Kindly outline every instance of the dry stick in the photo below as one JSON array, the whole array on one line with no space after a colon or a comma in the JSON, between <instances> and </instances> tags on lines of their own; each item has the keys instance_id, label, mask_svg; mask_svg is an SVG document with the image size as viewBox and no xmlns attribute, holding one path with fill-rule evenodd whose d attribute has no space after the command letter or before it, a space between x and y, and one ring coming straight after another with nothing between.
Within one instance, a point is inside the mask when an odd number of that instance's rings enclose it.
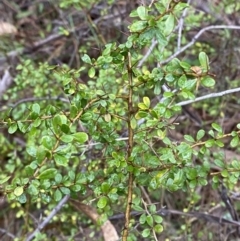
<instances>
[{"instance_id":1,"label":"dry stick","mask_svg":"<svg viewBox=\"0 0 240 241\"><path fill-rule=\"evenodd\" d=\"M154 49L158 43L158 41L154 39L153 38L151 45L147 51L147 52L139 62L137 66L139 69L147 59Z\"/></svg>"},{"instance_id":2,"label":"dry stick","mask_svg":"<svg viewBox=\"0 0 240 241\"><path fill-rule=\"evenodd\" d=\"M3 95L6 91L11 85L13 81L13 79L9 72L9 69L5 69L4 74L1 80L0 81L0 99L1 99Z\"/></svg>"},{"instance_id":3,"label":"dry stick","mask_svg":"<svg viewBox=\"0 0 240 241\"><path fill-rule=\"evenodd\" d=\"M133 138L134 134L133 130L131 126L131 120L133 113L133 102L132 104L133 87L132 76L131 55L129 51L128 56L128 74L129 86L129 90L128 97L129 95L128 102L128 134L129 134L128 138L128 142L127 159L128 164L132 162L131 157L133 146ZM127 241L129 229L130 221L130 215L132 203L133 185L133 179L134 179L132 171L129 171L128 187L127 202L125 213L125 221L123 233L122 241Z\"/></svg>"},{"instance_id":4,"label":"dry stick","mask_svg":"<svg viewBox=\"0 0 240 241\"><path fill-rule=\"evenodd\" d=\"M73 199L71 201L70 199L70 204L74 206L76 210L82 212L90 218L95 225L99 225L99 221L101 221L101 217L94 208L89 205L83 203ZM119 237L115 228L109 220L106 220L101 226L102 233L105 241L115 241L119 240Z\"/></svg>"},{"instance_id":5,"label":"dry stick","mask_svg":"<svg viewBox=\"0 0 240 241\"><path fill-rule=\"evenodd\" d=\"M52 211L46 219L40 224L38 226L32 234L27 237L26 241L31 241L37 234L38 233L45 227L56 214L68 200L70 196L71 195L66 195L58 204Z\"/></svg>"},{"instance_id":6,"label":"dry stick","mask_svg":"<svg viewBox=\"0 0 240 241\"><path fill-rule=\"evenodd\" d=\"M216 93L212 93L204 96L198 97L196 99L192 100L183 101L176 104L178 106L182 106L186 105L200 101L207 99L219 97L229 94L237 92L240 92L240 88L236 88L232 89Z\"/></svg>"},{"instance_id":7,"label":"dry stick","mask_svg":"<svg viewBox=\"0 0 240 241\"><path fill-rule=\"evenodd\" d=\"M181 17L179 21L178 28L178 37L177 46L177 50L179 50L181 46L182 34L183 27L184 21L185 18L188 10L188 8L185 8ZM189 5L191 1L192 0L188 0L187 4Z\"/></svg>"},{"instance_id":8,"label":"dry stick","mask_svg":"<svg viewBox=\"0 0 240 241\"><path fill-rule=\"evenodd\" d=\"M160 63L161 65L164 64L168 63L170 61L183 52L195 43L200 36L206 31L214 29L239 29L240 31L240 26L230 25L232 26L224 25L210 25L212 26L208 26L200 30L194 37L191 42L186 45L178 51L165 60Z\"/></svg>"},{"instance_id":9,"label":"dry stick","mask_svg":"<svg viewBox=\"0 0 240 241\"><path fill-rule=\"evenodd\" d=\"M2 233L1 237L3 237L3 235L5 235L13 239L14 239L17 237L15 236L11 233L10 234L7 230L0 228L0 232Z\"/></svg>"}]
</instances>

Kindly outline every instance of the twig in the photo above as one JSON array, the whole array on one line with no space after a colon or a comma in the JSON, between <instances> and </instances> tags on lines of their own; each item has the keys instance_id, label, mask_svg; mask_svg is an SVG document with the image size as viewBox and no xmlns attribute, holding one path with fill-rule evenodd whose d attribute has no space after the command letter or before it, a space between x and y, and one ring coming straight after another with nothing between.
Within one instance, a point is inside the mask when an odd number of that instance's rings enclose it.
<instances>
[{"instance_id":1,"label":"twig","mask_svg":"<svg viewBox=\"0 0 240 241\"><path fill-rule=\"evenodd\" d=\"M147 52L139 62L137 66L139 69L147 59L154 49L155 47L158 43L158 41L154 39L153 38L151 45L147 51Z\"/></svg>"},{"instance_id":2,"label":"twig","mask_svg":"<svg viewBox=\"0 0 240 241\"><path fill-rule=\"evenodd\" d=\"M25 98L20 100L13 104L8 104L8 107L5 106L0 109L0 112L4 111L9 108L12 108L11 111L12 112L14 108L15 108L19 105L23 103L39 101L54 101L52 100L61 101L67 103L69 103L69 100L61 97L40 97L42 98L28 97L30 98Z\"/></svg>"},{"instance_id":3,"label":"twig","mask_svg":"<svg viewBox=\"0 0 240 241\"><path fill-rule=\"evenodd\" d=\"M184 21L184 19L186 16L188 8L185 8L181 17L179 21L178 28L178 37L177 46L177 50L179 50L181 46L182 33ZM187 4L190 4L191 0L188 0Z\"/></svg>"},{"instance_id":4,"label":"twig","mask_svg":"<svg viewBox=\"0 0 240 241\"><path fill-rule=\"evenodd\" d=\"M12 77L9 72L8 67L4 72L4 74L1 80L0 81L0 98L1 100L2 96L4 93L9 87L12 83L13 80Z\"/></svg>"},{"instance_id":5,"label":"twig","mask_svg":"<svg viewBox=\"0 0 240 241\"><path fill-rule=\"evenodd\" d=\"M17 238L12 234L7 231L7 230L0 228L0 232L4 235L4 234L13 239Z\"/></svg>"},{"instance_id":6,"label":"twig","mask_svg":"<svg viewBox=\"0 0 240 241\"><path fill-rule=\"evenodd\" d=\"M233 89L232 89L224 91L217 93L213 93L203 96L195 98L197 99L191 100L183 101L176 104L178 106L182 106L186 105L200 101L207 99L219 97L229 94L237 92L240 92L240 88L235 88Z\"/></svg>"},{"instance_id":7,"label":"twig","mask_svg":"<svg viewBox=\"0 0 240 241\"><path fill-rule=\"evenodd\" d=\"M128 67L127 65L128 71L128 83L129 87L128 98L128 137L129 135L128 142L128 146L126 160L128 165L131 165L132 160L131 159L133 149L134 145L134 131L131 125L131 123L133 112L133 75L132 70L131 55L129 51L128 56ZM127 200L125 212L125 220L123 232L122 237L122 241L127 241L128 239L129 230L130 226L130 216L132 204L133 190L133 185L134 175L132 171L128 171L128 181Z\"/></svg>"},{"instance_id":8,"label":"twig","mask_svg":"<svg viewBox=\"0 0 240 241\"><path fill-rule=\"evenodd\" d=\"M45 227L56 214L63 206L68 200L70 196L71 195L65 195L64 197L52 211L46 219L40 224L38 226L33 233L28 236L26 240L27 241L31 241L37 234L38 233Z\"/></svg>"},{"instance_id":9,"label":"twig","mask_svg":"<svg viewBox=\"0 0 240 241\"><path fill-rule=\"evenodd\" d=\"M230 26L226 25L211 25L213 26L208 26L200 30L194 37L191 42L190 42L172 55L168 58L160 63L162 65L167 63L176 57L187 49L193 45L202 34L206 31L214 29L239 29L240 31L240 26L236 26L234 25Z\"/></svg>"}]
</instances>

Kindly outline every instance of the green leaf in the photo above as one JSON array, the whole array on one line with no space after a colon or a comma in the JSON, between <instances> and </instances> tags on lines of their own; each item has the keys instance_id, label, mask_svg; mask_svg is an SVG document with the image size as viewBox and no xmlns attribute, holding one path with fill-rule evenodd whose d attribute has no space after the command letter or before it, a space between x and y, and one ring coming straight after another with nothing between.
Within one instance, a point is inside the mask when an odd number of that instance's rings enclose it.
<instances>
[{"instance_id":1,"label":"green leaf","mask_svg":"<svg viewBox=\"0 0 240 241\"><path fill-rule=\"evenodd\" d=\"M215 123L211 123L213 124L211 125L213 129L214 129L218 132L222 133L222 127L219 125Z\"/></svg>"},{"instance_id":2,"label":"green leaf","mask_svg":"<svg viewBox=\"0 0 240 241\"><path fill-rule=\"evenodd\" d=\"M215 158L214 163L219 167L224 168L225 166L224 162L222 160L216 159Z\"/></svg>"},{"instance_id":3,"label":"green leaf","mask_svg":"<svg viewBox=\"0 0 240 241\"><path fill-rule=\"evenodd\" d=\"M132 129L135 129L137 126L137 122L135 118L133 117L131 120L130 124Z\"/></svg>"},{"instance_id":4,"label":"green leaf","mask_svg":"<svg viewBox=\"0 0 240 241\"><path fill-rule=\"evenodd\" d=\"M92 64L92 62L90 58L87 54L84 54L81 59L82 59L83 62L90 64Z\"/></svg>"},{"instance_id":5,"label":"green leaf","mask_svg":"<svg viewBox=\"0 0 240 241\"><path fill-rule=\"evenodd\" d=\"M91 78L93 78L95 75L96 71L94 67L91 67L88 72L88 76Z\"/></svg>"},{"instance_id":6,"label":"green leaf","mask_svg":"<svg viewBox=\"0 0 240 241\"><path fill-rule=\"evenodd\" d=\"M186 99L195 99L195 96L190 90L184 89L180 92L182 96Z\"/></svg>"},{"instance_id":7,"label":"green leaf","mask_svg":"<svg viewBox=\"0 0 240 241\"><path fill-rule=\"evenodd\" d=\"M107 182L103 182L101 185L101 191L105 194L107 194L109 191L110 190L110 186Z\"/></svg>"},{"instance_id":8,"label":"green leaf","mask_svg":"<svg viewBox=\"0 0 240 241\"><path fill-rule=\"evenodd\" d=\"M190 168L192 169L188 168L190 169L187 169L186 175L189 180L192 180L196 178L198 174L196 169Z\"/></svg>"},{"instance_id":9,"label":"green leaf","mask_svg":"<svg viewBox=\"0 0 240 241\"><path fill-rule=\"evenodd\" d=\"M205 146L208 148L213 146L215 143L214 139L209 139L211 140L207 140L205 143Z\"/></svg>"},{"instance_id":10,"label":"green leaf","mask_svg":"<svg viewBox=\"0 0 240 241\"><path fill-rule=\"evenodd\" d=\"M233 160L232 162L232 166L236 169L240 170L240 162L236 160Z\"/></svg>"},{"instance_id":11,"label":"green leaf","mask_svg":"<svg viewBox=\"0 0 240 241\"><path fill-rule=\"evenodd\" d=\"M185 88L187 84L187 78L185 74L183 75L179 78L177 82L179 87L181 88Z\"/></svg>"},{"instance_id":12,"label":"green leaf","mask_svg":"<svg viewBox=\"0 0 240 241\"><path fill-rule=\"evenodd\" d=\"M55 161L57 165L62 166L67 166L68 164L68 158L66 156L55 153L53 156Z\"/></svg>"},{"instance_id":13,"label":"green leaf","mask_svg":"<svg viewBox=\"0 0 240 241\"><path fill-rule=\"evenodd\" d=\"M153 215L154 222L157 223L162 223L163 219L160 215Z\"/></svg>"},{"instance_id":14,"label":"green leaf","mask_svg":"<svg viewBox=\"0 0 240 241\"><path fill-rule=\"evenodd\" d=\"M174 82L175 78L173 75L173 74L170 73L166 75L165 78L166 81L171 83ZM168 93L173 93L171 91Z\"/></svg>"},{"instance_id":15,"label":"green leaf","mask_svg":"<svg viewBox=\"0 0 240 241\"><path fill-rule=\"evenodd\" d=\"M82 144L88 140L88 135L84 132L76 132L78 133L74 133L73 136L75 140L81 144Z\"/></svg>"},{"instance_id":16,"label":"green leaf","mask_svg":"<svg viewBox=\"0 0 240 241\"><path fill-rule=\"evenodd\" d=\"M158 224L154 226L154 231L157 233L161 233L163 230L163 226L160 224Z\"/></svg>"},{"instance_id":17,"label":"green leaf","mask_svg":"<svg viewBox=\"0 0 240 241\"><path fill-rule=\"evenodd\" d=\"M144 111L138 111L135 116L135 117L137 120L143 118L147 117L148 116L148 112Z\"/></svg>"},{"instance_id":18,"label":"green leaf","mask_svg":"<svg viewBox=\"0 0 240 241\"><path fill-rule=\"evenodd\" d=\"M187 141L192 143L195 142L194 138L192 136L188 135L184 135L184 139Z\"/></svg>"},{"instance_id":19,"label":"green leaf","mask_svg":"<svg viewBox=\"0 0 240 241\"><path fill-rule=\"evenodd\" d=\"M30 184L28 188L28 193L31 195L38 195L39 191L39 190L35 185L31 184Z\"/></svg>"},{"instance_id":20,"label":"green leaf","mask_svg":"<svg viewBox=\"0 0 240 241\"><path fill-rule=\"evenodd\" d=\"M63 195L62 194L60 190L58 188L54 193L54 200L57 202L61 200Z\"/></svg>"},{"instance_id":21,"label":"green leaf","mask_svg":"<svg viewBox=\"0 0 240 241\"><path fill-rule=\"evenodd\" d=\"M157 129L157 134L158 136L161 140L165 138L166 136L166 130L163 131L159 129L158 131Z\"/></svg>"},{"instance_id":22,"label":"green leaf","mask_svg":"<svg viewBox=\"0 0 240 241\"><path fill-rule=\"evenodd\" d=\"M161 92L161 86L159 82L157 82L154 87L154 93L155 95L159 95Z\"/></svg>"},{"instance_id":23,"label":"green leaf","mask_svg":"<svg viewBox=\"0 0 240 241\"><path fill-rule=\"evenodd\" d=\"M17 200L18 201L23 204L26 203L27 199L25 194L24 193L18 197Z\"/></svg>"},{"instance_id":24,"label":"green leaf","mask_svg":"<svg viewBox=\"0 0 240 241\"><path fill-rule=\"evenodd\" d=\"M60 128L63 133L68 134L70 131L69 125L65 124L62 124Z\"/></svg>"},{"instance_id":25,"label":"green leaf","mask_svg":"<svg viewBox=\"0 0 240 241\"><path fill-rule=\"evenodd\" d=\"M138 105L139 109L143 110L147 110L149 108L143 103L139 103Z\"/></svg>"},{"instance_id":26,"label":"green leaf","mask_svg":"<svg viewBox=\"0 0 240 241\"><path fill-rule=\"evenodd\" d=\"M146 28L147 26L147 21L138 21L134 22L133 24L131 24L129 28L131 32L139 32Z\"/></svg>"},{"instance_id":27,"label":"green leaf","mask_svg":"<svg viewBox=\"0 0 240 241\"><path fill-rule=\"evenodd\" d=\"M203 130L199 130L197 133L196 140L197 138L197 142L198 141L204 137L205 133L205 131Z\"/></svg>"},{"instance_id":28,"label":"green leaf","mask_svg":"<svg viewBox=\"0 0 240 241\"><path fill-rule=\"evenodd\" d=\"M175 95L174 94L174 93L170 91L169 93L169 91L165 91L163 95L165 98L170 98Z\"/></svg>"},{"instance_id":29,"label":"green leaf","mask_svg":"<svg viewBox=\"0 0 240 241\"><path fill-rule=\"evenodd\" d=\"M151 228L153 225L153 219L152 215L148 215L146 218L147 225L148 224Z\"/></svg>"},{"instance_id":30,"label":"green leaf","mask_svg":"<svg viewBox=\"0 0 240 241\"><path fill-rule=\"evenodd\" d=\"M10 125L8 129L8 133L11 134L15 133L17 131L18 127L17 123L14 123Z\"/></svg>"},{"instance_id":31,"label":"green leaf","mask_svg":"<svg viewBox=\"0 0 240 241\"><path fill-rule=\"evenodd\" d=\"M231 147L236 148L234 147L238 146L239 142L239 138L240 137L236 136L231 140L230 145Z\"/></svg>"},{"instance_id":32,"label":"green leaf","mask_svg":"<svg viewBox=\"0 0 240 241\"><path fill-rule=\"evenodd\" d=\"M97 203L97 207L101 209L102 209L106 206L108 202L108 198L105 196L104 196L100 198Z\"/></svg>"},{"instance_id":33,"label":"green leaf","mask_svg":"<svg viewBox=\"0 0 240 241\"><path fill-rule=\"evenodd\" d=\"M224 143L220 140L216 140L215 143L218 147L224 147Z\"/></svg>"},{"instance_id":34,"label":"green leaf","mask_svg":"<svg viewBox=\"0 0 240 241\"><path fill-rule=\"evenodd\" d=\"M2 184L8 181L11 177L12 176L8 176L0 179L0 184Z\"/></svg>"},{"instance_id":35,"label":"green leaf","mask_svg":"<svg viewBox=\"0 0 240 241\"><path fill-rule=\"evenodd\" d=\"M215 80L212 78L208 76L204 76L206 77L202 77L201 80L201 84L205 87L213 87L215 84Z\"/></svg>"},{"instance_id":36,"label":"green leaf","mask_svg":"<svg viewBox=\"0 0 240 241\"><path fill-rule=\"evenodd\" d=\"M47 179L54 178L57 172L58 171L54 168L50 168L45 170L37 176L37 178L42 180Z\"/></svg>"},{"instance_id":37,"label":"green leaf","mask_svg":"<svg viewBox=\"0 0 240 241\"><path fill-rule=\"evenodd\" d=\"M149 208L150 213L152 213L152 214L156 212L156 205L152 204L151 204Z\"/></svg>"},{"instance_id":38,"label":"green leaf","mask_svg":"<svg viewBox=\"0 0 240 241\"><path fill-rule=\"evenodd\" d=\"M104 119L106 122L110 122L111 120L111 114L108 113L104 115Z\"/></svg>"},{"instance_id":39,"label":"green leaf","mask_svg":"<svg viewBox=\"0 0 240 241\"><path fill-rule=\"evenodd\" d=\"M146 214L145 213L141 215L139 219L140 224L144 224L146 221Z\"/></svg>"},{"instance_id":40,"label":"green leaf","mask_svg":"<svg viewBox=\"0 0 240 241\"><path fill-rule=\"evenodd\" d=\"M142 6L139 6L137 9L137 13L140 19L142 20L146 20L148 15L146 7Z\"/></svg>"},{"instance_id":41,"label":"green leaf","mask_svg":"<svg viewBox=\"0 0 240 241\"><path fill-rule=\"evenodd\" d=\"M64 142L65 143L69 143L73 141L74 137L71 135L62 135L60 138L60 140Z\"/></svg>"},{"instance_id":42,"label":"green leaf","mask_svg":"<svg viewBox=\"0 0 240 241\"><path fill-rule=\"evenodd\" d=\"M36 118L32 124L34 127L39 127L41 125L42 121L38 116L37 120Z\"/></svg>"},{"instance_id":43,"label":"green leaf","mask_svg":"<svg viewBox=\"0 0 240 241\"><path fill-rule=\"evenodd\" d=\"M67 187L60 187L61 192L66 195L70 194L70 189ZM65 184L66 186L66 181ZM71 185L71 184L70 183L70 185Z\"/></svg>"},{"instance_id":44,"label":"green leaf","mask_svg":"<svg viewBox=\"0 0 240 241\"><path fill-rule=\"evenodd\" d=\"M23 187L21 186L17 187L14 189L14 195L17 196L21 196L23 193Z\"/></svg>"},{"instance_id":45,"label":"green leaf","mask_svg":"<svg viewBox=\"0 0 240 241\"><path fill-rule=\"evenodd\" d=\"M200 52L199 55L199 61L202 68L206 71L209 69L209 62L208 57L205 52Z\"/></svg>"},{"instance_id":46,"label":"green leaf","mask_svg":"<svg viewBox=\"0 0 240 241\"><path fill-rule=\"evenodd\" d=\"M143 230L142 233L142 237L146 238L149 237L150 233L150 229L148 228L147 228Z\"/></svg>"},{"instance_id":47,"label":"green leaf","mask_svg":"<svg viewBox=\"0 0 240 241\"><path fill-rule=\"evenodd\" d=\"M221 175L224 177L228 177L229 176L229 172L225 169L226 170L221 171Z\"/></svg>"},{"instance_id":48,"label":"green leaf","mask_svg":"<svg viewBox=\"0 0 240 241\"><path fill-rule=\"evenodd\" d=\"M86 122L92 119L93 116L92 113L88 112L86 113L85 113L80 117L81 121Z\"/></svg>"},{"instance_id":49,"label":"green leaf","mask_svg":"<svg viewBox=\"0 0 240 241\"><path fill-rule=\"evenodd\" d=\"M41 140L41 144L46 148L49 150L51 150L54 146L55 143L54 142L52 137L48 136L43 136Z\"/></svg>"},{"instance_id":50,"label":"green leaf","mask_svg":"<svg viewBox=\"0 0 240 241\"><path fill-rule=\"evenodd\" d=\"M26 149L27 152L30 156L35 157L36 157L37 150L38 149L34 146L29 145Z\"/></svg>"},{"instance_id":51,"label":"green leaf","mask_svg":"<svg viewBox=\"0 0 240 241\"><path fill-rule=\"evenodd\" d=\"M70 110L70 118L75 118L78 112L78 108L74 105L71 105Z\"/></svg>"},{"instance_id":52,"label":"green leaf","mask_svg":"<svg viewBox=\"0 0 240 241\"><path fill-rule=\"evenodd\" d=\"M175 26L175 18L173 14L170 14L167 18L166 23L165 21L165 26L164 33L165 35L169 35L173 30Z\"/></svg>"},{"instance_id":53,"label":"green leaf","mask_svg":"<svg viewBox=\"0 0 240 241\"><path fill-rule=\"evenodd\" d=\"M32 106L32 111L37 114L40 114L40 105L38 103L34 103Z\"/></svg>"},{"instance_id":54,"label":"green leaf","mask_svg":"<svg viewBox=\"0 0 240 241\"><path fill-rule=\"evenodd\" d=\"M63 178L62 179L62 175L59 173L57 173L54 178L57 184L61 183Z\"/></svg>"},{"instance_id":55,"label":"green leaf","mask_svg":"<svg viewBox=\"0 0 240 241\"><path fill-rule=\"evenodd\" d=\"M181 62L179 63L181 67L185 69L186 70L190 70L191 66L189 63L183 61L179 61Z\"/></svg>"},{"instance_id":56,"label":"green leaf","mask_svg":"<svg viewBox=\"0 0 240 241\"><path fill-rule=\"evenodd\" d=\"M155 32L156 34L156 38L158 42L161 46L166 46L168 44L168 40L166 38L162 33L162 31L160 28L155 30L157 31Z\"/></svg>"},{"instance_id":57,"label":"green leaf","mask_svg":"<svg viewBox=\"0 0 240 241\"><path fill-rule=\"evenodd\" d=\"M192 179L189 183L189 187L192 189L194 189L197 185L197 181L195 178L193 181Z\"/></svg>"},{"instance_id":58,"label":"green leaf","mask_svg":"<svg viewBox=\"0 0 240 241\"><path fill-rule=\"evenodd\" d=\"M148 109L150 106L150 99L149 98L145 96L144 98L143 96L143 102Z\"/></svg>"}]
</instances>

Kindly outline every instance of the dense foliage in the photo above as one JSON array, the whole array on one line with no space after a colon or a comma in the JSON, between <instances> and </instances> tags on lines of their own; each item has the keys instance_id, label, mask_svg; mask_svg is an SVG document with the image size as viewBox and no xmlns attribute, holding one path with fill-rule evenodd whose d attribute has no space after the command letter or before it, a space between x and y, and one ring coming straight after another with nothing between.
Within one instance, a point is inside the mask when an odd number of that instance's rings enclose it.
<instances>
[{"instance_id":1,"label":"dense foliage","mask_svg":"<svg viewBox=\"0 0 240 241\"><path fill-rule=\"evenodd\" d=\"M221 64L229 70L218 70L221 56L227 54L223 52L217 53L218 47L209 42L199 41L193 27L204 30L203 22L211 23L217 19L210 14L218 9L218 15L226 6L226 1L213 5L203 5L210 13L200 11L196 3L190 4L177 0L164 0L126 6L125 19L130 14L127 26L121 19L122 3L87 1L62 1L33 3L34 11L28 5L18 9L18 21L25 18L35 12L46 16L35 20L38 35L28 37L16 36L11 47L8 35L0 39L4 53L1 61L16 61L12 71L14 82L2 95L1 120L2 133L0 137L1 149L0 185L6 208L1 217L13 218L18 231L5 226L1 232L9 238L16 240L99 240L117 240L112 237L104 237L104 225L111 219L121 240L173 240L177 237L186 240L218 240L215 236L218 231L216 227L210 232L207 226L199 231L191 219L169 218L169 214L194 216L209 222L222 222L224 228L227 222L232 232L237 226L231 226L237 219L237 210L232 204L228 208L229 200L228 190L235 192L240 173L239 157L236 151L239 143L240 124L235 120L228 129L224 124L231 112L228 106L239 105L237 94L215 99L211 93L230 89L239 85L239 69L234 54ZM231 23L213 28L220 30L219 38L227 41L226 49L236 43L236 39L230 35L238 30L228 29L228 25L235 26L233 18ZM210 214L204 217L203 212L217 206L222 201L232 217ZM227 17L239 11L240 5L233 0L225 9ZM43 225L40 216L47 217L52 210L59 211ZM39 37L46 39L49 34L55 42L38 43ZM64 20L71 28L59 22L60 13L70 16ZM204 101L199 102L198 96L209 94ZM208 200L207 192L215 194L214 198ZM103 237L96 231L101 226ZM224 153L235 153L227 158ZM109 33L118 29L118 34ZM12 49L21 49L13 54ZM230 70L235 71L235 75L230 75ZM113 19L112 26L107 19ZM228 94L221 92L218 96ZM103 29L108 25L110 30ZM181 49L182 44L188 47ZM216 60L212 64L213 55ZM231 235L223 232L225 236Z\"/></svg>"}]
</instances>

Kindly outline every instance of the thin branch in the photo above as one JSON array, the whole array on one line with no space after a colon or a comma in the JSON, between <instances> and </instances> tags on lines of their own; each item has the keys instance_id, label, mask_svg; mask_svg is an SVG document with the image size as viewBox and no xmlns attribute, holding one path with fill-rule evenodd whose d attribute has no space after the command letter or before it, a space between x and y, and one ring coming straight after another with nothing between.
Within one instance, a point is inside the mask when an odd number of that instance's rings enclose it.
<instances>
[{"instance_id":1,"label":"thin branch","mask_svg":"<svg viewBox=\"0 0 240 241\"><path fill-rule=\"evenodd\" d=\"M0 81L0 99L1 99L4 93L9 88L13 81L13 79L9 72L9 71L8 67L4 72L4 74L1 80Z\"/></svg>"},{"instance_id":2,"label":"thin branch","mask_svg":"<svg viewBox=\"0 0 240 241\"><path fill-rule=\"evenodd\" d=\"M139 62L137 66L139 68L140 68L150 55L158 43L158 41L154 39L153 38L151 45L147 51L147 52Z\"/></svg>"},{"instance_id":3,"label":"thin branch","mask_svg":"<svg viewBox=\"0 0 240 241\"><path fill-rule=\"evenodd\" d=\"M133 82L132 65L131 60L132 62L130 51L128 54L128 67L127 65L128 71L128 82L129 88L128 97L128 137L129 135L128 142L128 146L126 160L128 165L132 165L130 163L132 162L131 158L133 149L134 137L134 132L131 123L133 112ZM133 190L133 185L134 175L132 171L128 171L128 181L127 200L125 212L125 220L123 232L122 237L122 241L127 241L129 232L130 224L130 216L132 204Z\"/></svg>"},{"instance_id":4,"label":"thin branch","mask_svg":"<svg viewBox=\"0 0 240 241\"><path fill-rule=\"evenodd\" d=\"M7 231L7 230L0 228L0 231L3 235L1 237L4 235L6 235L11 238L13 239L17 238L12 234Z\"/></svg>"},{"instance_id":5,"label":"thin branch","mask_svg":"<svg viewBox=\"0 0 240 241\"><path fill-rule=\"evenodd\" d=\"M240 87L238 88L232 89L224 91L217 93L213 93L203 96L195 98L197 99L191 100L183 101L176 104L178 106L182 106L186 105L200 101L207 99L219 97L229 94L237 92L240 92Z\"/></svg>"},{"instance_id":6,"label":"thin branch","mask_svg":"<svg viewBox=\"0 0 240 241\"><path fill-rule=\"evenodd\" d=\"M178 27L179 25L178 32L178 37L177 46L177 50L179 50L181 46L182 34L183 27L184 23L184 19L186 16L188 9L189 8L185 8L181 17L179 21ZM188 0L187 4L190 4L191 0Z\"/></svg>"},{"instance_id":7,"label":"thin branch","mask_svg":"<svg viewBox=\"0 0 240 241\"><path fill-rule=\"evenodd\" d=\"M234 25L230 26L226 25L211 25L213 26L208 26L200 30L194 37L191 42L190 42L172 55L168 58L160 63L162 65L167 63L176 57L187 49L193 45L202 34L206 31L214 29L235 29L240 30L240 26L236 26Z\"/></svg>"},{"instance_id":8,"label":"thin branch","mask_svg":"<svg viewBox=\"0 0 240 241\"><path fill-rule=\"evenodd\" d=\"M23 103L39 101L54 101L52 100L60 101L64 102L69 103L69 100L61 97L40 97L42 98L28 97L30 98L25 98L20 100L13 104L8 104L8 107L5 106L0 109L0 112L7 110L8 108L12 108L12 110L11 111L19 105Z\"/></svg>"},{"instance_id":9,"label":"thin branch","mask_svg":"<svg viewBox=\"0 0 240 241\"><path fill-rule=\"evenodd\" d=\"M38 233L46 226L57 213L63 206L68 200L70 196L71 195L65 195L64 197L52 211L46 219L40 224L38 226L33 233L28 236L26 240L27 241L31 241L37 234Z\"/></svg>"}]
</instances>

